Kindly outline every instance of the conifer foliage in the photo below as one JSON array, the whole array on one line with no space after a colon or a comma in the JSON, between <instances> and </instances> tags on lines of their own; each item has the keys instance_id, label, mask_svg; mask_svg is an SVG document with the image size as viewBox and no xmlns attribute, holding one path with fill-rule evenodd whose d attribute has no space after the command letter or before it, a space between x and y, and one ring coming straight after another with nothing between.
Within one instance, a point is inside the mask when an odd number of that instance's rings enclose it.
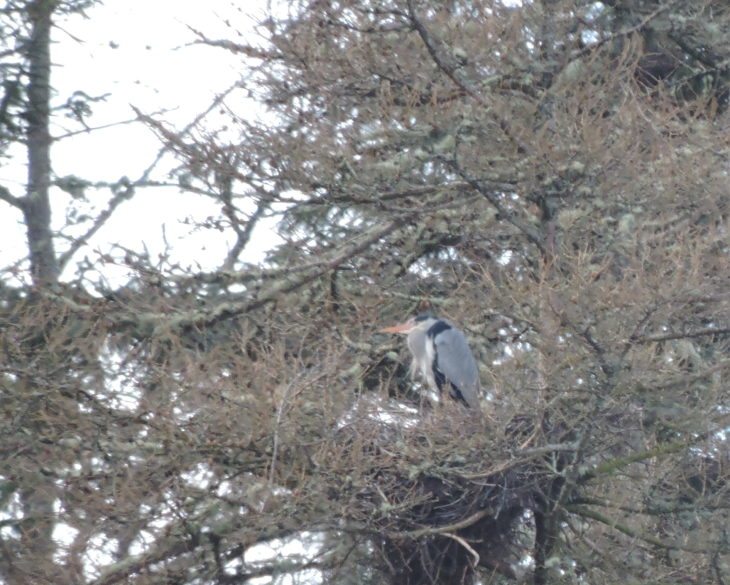
<instances>
[{"instance_id":1,"label":"conifer foliage","mask_svg":"<svg viewBox=\"0 0 730 585\"><path fill-rule=\"evenodd\" d=\"M0 135L4 157L27 153L28 183L20 193L0 184L0 204L22 213L28 260L5 270L0 291L0 390L2 394L0 493L0 580L6 583L157 584L254 583L257 576L284 583L498 584L730 583L730 391L730 223L730 10L724 0L522 0L316 0L282 3L259 26L261 39L221 39L191 28L195 41L241 56L242 82L219 98L208 113L227 119L223 130L205 113L184 129L144 111L138 116L177 160L172 182L219 204L220 214L194 227L233 242L215 271L194 270L129 249L123 259L130 280L113 288L89 276L104 271L108 256L84 256L85 244L122 202L139 197L151 179L111 184L108 206L71 238L53 230L50 217L55 190L72 188L52 174L50 23L83 5L39 0L7 3L0 28L25 40L1 54ZM424 305L462 325L479 360L484 393L481 418L426 394L408 375L405 344L376 332ZM259 223L274 217L279 238L260 266L241 261ZM263 106L261 116L245 115L249 97Z\"/></svg>"}]
</instances>

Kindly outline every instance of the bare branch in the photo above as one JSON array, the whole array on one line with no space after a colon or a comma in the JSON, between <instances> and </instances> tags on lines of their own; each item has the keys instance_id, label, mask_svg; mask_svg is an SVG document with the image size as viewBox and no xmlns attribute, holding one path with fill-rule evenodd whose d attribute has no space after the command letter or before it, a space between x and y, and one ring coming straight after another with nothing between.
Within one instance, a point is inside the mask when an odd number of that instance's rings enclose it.
<instances>
[{"instance_id":1,"label":"bare branch","mask_svg":"<svg viewBox=\"0 0 730 585\"><path fill-rule=\"evenodd\" d=\"M401 225L403 220L399 218L383 226L378 226L369 230L364 236L340 252L322 260L307 265L302 274L295 278L281 277L273 281L267 288L242 301L221 303L213 307L192 312L182 312L176 315L164 313L121 313L111 319L118 324L132 324L152 326L154 330L167 330L171 327L178 328L208 326L227 319L256 310L302 287L360 254ZM65 296L54 292L44 291L44 296L57 300L75 311L84 312L92 311L94 307L82 305Z\"/></svg>"},{"instance_id":2,"label":"bare branch","mask_svg":"<svg viewBox=\"0 0 730 585\"><path fill-rule=\"evenodd\" d=\"M23 209L23 199L13 195L10 190L0 184L0 199L21 210Z\"/></svg>"},{"instance_id":3,"label":"bare branch","mask_svg":"<svg viewBox=\"0 0 730 585\"><path fill-rule=\"evenodd\" d=\"M443 533L443 535L456 541L462 546L472 555L473 559L473 565L478 566L480 562L480 556L469 544L465 539L455 534L448 532Z\"/></svg>"},{"instance_id":4,"label":"bare branch","mask_svg":"<svg viewBox=\"0 0 730 585\"><path fill-rule=\"evenodd\" d=\"M650 388L653 390L669 389L670 388L684 385L701 380L720 372L730 368L730 360L724 360L702 371L677 377L658 384L652 384Z\"/></svg>"},{"instance_id":5,"label":"bare branch","mask_svg":"<svg viewBox=\"0 0 730 585\"><path fill-rule=\"evenodd\" d=\"M453 161L451 165L456 172L477 192L481 194L499 213L500 217L515 227L529 239L544 255L547 251L544 240L539 231L519 218L515 212L509 209L503 204L498 195L490 189L483 186L479 180L471 176L459 165L457 161Z\"/></svg>"},{"instance_id":6,"label":"bare branch","mask_svg":"<svg viewBox=\"0 0 730 585\"><path fill-rule=\"evenodd\" d=\"M673 543L664 538L659 538L642 532L612 518L610 518L594 510L581 506L573 506L571 505L566 507L568 511L583 517L593 519L622 533L633 538L637 538L645 542L663 549L672 550L679 550L699 554L704 554L708 552L707 548L703 547L693 547L677 543Z\"/></svg>"},{"instance_id":7,"label":"bare branch","mask_svg":"<svg viewBox=\"0 0 730 585\"><path fill-rule=\"evenodd\" d=\"M117 186L117 191L110 200L106 208L98 214L90 228L83 234L79 237L74 239L72 243L69 247L59 258L59 265L62 270L79 250L100 230L113 214L117 207L123 202L132 198L135 191L135 185L129 183L121 180Z\"/></svg>"},{"instance_id":8,"label":"bare branch","mask_svg":"<svg viewBox=\"0 0 730 585\"><path fill-rule=\"evenodd\" d=\"M648 335L637 337L632 340L632 343L639 344L672 340L679 339L688 339L706 336L719 335L725 335L730 334L730 328L708 327L708 328L685 332L677 332Z\"/></svg>"},{"instance_id":9,"label":"bare branch","mask_svg":"<svg viewBox=\"0 0 730 585\"><path fill-rule=\"evenodd\" d=\"M439 534L443 535L467 528L477 523L491 513L490 510L481 510L464 519L449 525L432 527L427 527L417 530L407 532L389 533L388 537L394 539L415 539L427 536L435 535Z\"/></svg>"}]
</instances>

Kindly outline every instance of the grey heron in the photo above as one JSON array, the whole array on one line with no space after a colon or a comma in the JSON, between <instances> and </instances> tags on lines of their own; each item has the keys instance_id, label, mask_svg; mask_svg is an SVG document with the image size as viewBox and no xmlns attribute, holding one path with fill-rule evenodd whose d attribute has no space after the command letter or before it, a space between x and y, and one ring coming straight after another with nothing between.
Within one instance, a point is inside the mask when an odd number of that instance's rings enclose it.
<instances>
[{"instance_id":1,"label":"grey heron","mask_svg":"<svg viewBox=\"0 0 730 585\"><path fill-rule=\"evenodd\" d=\"M445 386L449 385L449 395L454 399L461 402L468 407L479 409L480 386L478 368L465 336L454 324L447 320L426 314L413 317L403 323L379 330L386 333L406 334L408 346L413 357L411 373L420 372L431 389L441 394Z\"/></svg>"}]
</instances>

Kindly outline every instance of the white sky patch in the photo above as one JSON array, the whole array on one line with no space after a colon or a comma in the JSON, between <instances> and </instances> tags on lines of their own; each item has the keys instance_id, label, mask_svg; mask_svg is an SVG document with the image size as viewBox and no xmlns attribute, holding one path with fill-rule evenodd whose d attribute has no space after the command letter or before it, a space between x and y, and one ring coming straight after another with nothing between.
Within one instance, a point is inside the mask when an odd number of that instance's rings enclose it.
<instances>
[{"instance_id":1,"label":"white sky patch","mask_svg":"<svg viewBox=\"0 0 730 585\"><path fill-rule=\"evenodd\" d=\"M129 550L129 554L133 556L141 555L148 551L150 547L158 540L160 534L172 521L172 517L173 513L168 505L163 502L156 511L146 504L140 505L140 517L145 518L154 514L156 517L149 521L146 529L141 530L131 544Z\"/></svg>"},{"instance_id":2,"label":"white sky patch","mask_svg":"<svg viewBox=\"0 0 730 585\"><path fill-rule=\"evenodd\" d=\"M124 176L135 181L154 160L162 145L149 129L138 123L117 125L136 118L132 105L149 114L165 110L162 118L182 128L211 104L214 97L240 80L245 68L241 58L227 51L194 43L197 39L189 24L210 38L262 45L254 24L265 14L266 0L249 0L243 9L228 0L211 0L204 5L167 0L108 0L87 10L88 18L78 15L58 19L53 34L53 62L57 64L52 73L55 108L73 98L89 96L94 115L84 119L90 127L113 126L87 133L77 121L58 116L53 122L52 133L57 137L77 133L54 144L52 156L54 174L59 177L76 176L89 181L115 182ZM220 217L220 204L173 188L141 188L132 200L124 203L77 257L99 262L93 250L109 252L109 243L117 242L137 252L149 251L151 257L169 253L173 262L179 262L186 268L213 269L221 264L233 243L233 234L190 229L192 223ZM27 253L22 217L18 210L0 201L0 267L16 263ZM23 149L12 148L12 164L0 167L0 179L16 196L23 196L27 170ZM70 196L56 188L52 192L54 230L64 227ZM109 189L87 189L88 205L75 201L92 218L111 196ZM119 286L129 278L130 270L122 264L100 263L108 286ZM244 261L259 262L274 242L257 231L259 245L242 257ZM242 95L237 97L235 105L244 107L238 115L257 117L263 111ZM178 164L169 155L156 179ZM72 237L86 231L82 225L63 232ZM73 277L75 267L69 266L64 276ZM58 240L59 251L63 252L63 242Z\"/></svg>"},{"instance_id":3,"label":"white sky patch","mask_svg":"<svg viewBox=\"0 0 730 585\"><path fill-rule=\"evenodd\" d=\"M512 260L513 254L512 250L506 250L501 253L501 254L497 260L497 261L500 265L504 266L508 265L511 260Z\"/></svg>"},{"instance_id":4,"label":"white sky patch","mask_svg":"<svg viewBox=\"0 0 730 585\"><path fill-rule=\"evenodd\" d=\"M90 580L100 575L99 568L110 565L114 562L115 558L114 556L119 546L117 539L108 537L106 534L101 533L94 536L89 540L89 546L87 551L84 556L85 563L84 570L86 578Z\"/></svg>"},{"instance_id":5,"label":"white sky patch","mask_svg":"<svg viewBox=\"0 0 730 585\"><path fill-rule=\"evenodd\" d=\"M77 529L66 523L57 523L54 527L52 534L52 538L58 546L54 554L54 562L63 564L67 555L67 549L73 544L74 540L79 532Z\"/></svg>"},{"instance_id":6,"label":"white sky patch","mask_svg":"<svg viewBox=\"0 0 730 585\"><path fill-rule=\"evenodd\" d=\"M407 428L418 424L420 419L419 410L412 406L390 399L384 399L375 395L361 395L351 408L338 423L338 428L342 428L357 420L365 417L389 426L397 426Z\"/></svg>"},{"instance_id":7,"label":"white sky patch","mask_svg":"<svg viewBox=\"0 0 730 585\"><path fill-rule=\"evenodd\" d=\"M138 535L131 544L129 548L129 554L133 556L141 555L155 542L156 538L150 531L143 530L138 533Z\"/></svg>"},{"instance_id":8,"label":"white sky patch","mask_svg":"<svg viewBox=\"0 0 730 585\"><path fill-rule=\"evenodd\" d=\"M202 463L198 463L191 471L182 474L182 479L187 483L200 489L208 489L211 483L211 481L215 479L216 475L208 466Z\"/></svg>"},{"instance_id":9,"label":"white sky patch","mask_svg":"<svg viewBox=\"0 0 730 585\"><path fill-rule=\"evenodd\" d=\"M370 415L370 418L389 425L393 425L407 428L416 425L420 419L418 409L405 404L399 403L393 400L388 400L387 404Z\"/></svg>"},{"instance_id":10,"label":"white sky patch","mask_svg":"<svg viewBox=\"0 0 730 585\"><path fill-rule=\"evenodd\" d=\"M106 394L103 398L111 408L133 412L139 407L142 395L136 382L136 375L131 364L125 364L123 355L111 349L107 346L99 353L105 375Z\"/></svg>"},{"instance_id":11,"label":"white sky patch","mask_svg":"<svg viewBox=\"0 0 730 585\"><path fill-rule=\"evenodd\" d=\"M16 528L12 523L5 523L4 521L16 520L17 521L21 520L24 516L21 503L20 496L18 491L14 491L4 504L3 509L0 509L0 537L11 540L20 538L20 534ZM0 477L0 486L10 480L5 477Z\"/></svg>"},{"instance_id":12,"label":"white sky patch","mask_svg":"<svg viewBox=\"0 0 730 585\"><path fill-rule=\"evenodd\" d=\"M303 532L295 537L286 540L278 539L252 547L244 554L244 562L248 570L254 569L259 566L266 566L278 560L284 561L288 564L303 564L314 561L321 553L324 537L321 533ZM253 585L266 585L270 583L278 585L293 585L303 583L314 585L322 582L322 576L320 571L312 569L301 570L271 578L267 576L255 578L247 581Z\"/></svg>"},{"instance_id":13,"label":"white sky patch","mask_svg":"<svg viewBox=\"0 0 730 585\"><path fill-rule=\"evenodd\" d=\"M187 3L174 0L109 0L88 10L89 20L77 16L64 21L54 37L60 42L54 48L54 61L63 66L55 71L54 83L59 95L69 95L76 90L82 90L91 96L112 92L109 109L100 108L100 115L107 116L106 122L119 121L119 108L132 115L131 106L172 109L173 121L184 123L208 106L211 96L238 80L241 72L240 58L222 50L192 43L197 38L189 25L212 39L224 38L255 43L254 21L250 14L260 13L266 4L261 0L249 0L245 11L238 10L230 0L209 0L201 11L199 3ZM235 30L225 24L225 18L236 24Z\"/></svg>"},{"instance_id":14,"label":"white sky patch","mask_svg":"<svg viewBox=\"0 0 730 585\"><path fill-rule=\"evenodd\" d=\"M229 495L232 493L233 487L229 480L222 480L218 485L216 491L216 495L220 497L224 497Z\"/></svg>"}]
</instances>

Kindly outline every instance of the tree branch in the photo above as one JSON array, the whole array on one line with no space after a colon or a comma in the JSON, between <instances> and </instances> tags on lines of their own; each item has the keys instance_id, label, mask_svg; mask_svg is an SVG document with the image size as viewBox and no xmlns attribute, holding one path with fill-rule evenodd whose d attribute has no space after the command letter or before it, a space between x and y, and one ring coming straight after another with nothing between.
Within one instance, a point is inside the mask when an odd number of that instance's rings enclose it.
<instances>
[{"instance_id":1,"label":"tree branch","mask_svg":"<svg viewBox=\"0 0 730 585\"><path fill-rule=\"evenodd\" d=\"M468 175L461 167L456 160L451 161L452 168L476 191L482 195L498 212L500 216L515 227L529 239L540 251L544 255L547 251L544 240L538 231L521 220L516 215L513 211L505 207L496 195L491 190L484 188L478 180Z\"/></svg>"},{"instance_id":2,"label":"tree branch","mask_svg":"<svg viewBox=\"0 0 730 585\"><path fill-rule=\"evenodd\" d=\"M730 359L724 360L700 372L695 373L691 375L679 376L662 384L649 386L649 389L654 390L660 390L688 384L692 382L699 381L720 371L730 368Z\"/></svg>"},{"instance_id":3,"label":"tree branch","mask_svg":"<svg viewBox=\"0 0 730 585\"><path fill-rule=\"evenodd\" d=\"M251 298L237 302L224 302L212 307L196 311L183 312L177 315L166 313L130 311L109 316L109 321L115 325L126 324L141 327L152 335L160 331L175 328L206 326L256 310L302 287L358 255L400 226L407 219L403 217L392 221L382 227L376 227L367 232L362 239L330 257L308 265L311 270L306 270L296 278L292 278L284 271L281 277L267 289ZM44 296L60 301L73 311L88 312L95 310L92 305L82 305L63 295L49 291L44 291Z\"/></svg>"},{"instance_id":4,"label":"tree branch","mask_svg":"<svg viewBox=\"0 0 730 585\"><path fill-rule=\"evenodd\" d=\"M699 554L704 554L708 553L707 548L702 547L696 548L678 544L671 544L666 539L662 539L646 534L623 523L617 521L595 511L581 506L567 506L566 509L570 512L577 515L595 520L620 532L633 538L637 538L660 548L670 550L679 550Z\"/></svg>"},{"instance_id":5,"label":"tree branch","mask_svg":"<svg viewBox=\"0 0 730 585\"><path fill-rule=\"evenodd\" d=\"M497 122L504 134L513 144L518 152L525 153L532 151L528 145L517 138L512 132L508 121L494 112L487 101L480 95L458 71L457 66L449 61L438 49L435 40L426 27L417 16L412 0L408 0L408 13L410 21L422 40L435 64L464 92L487 109Z\"/></svg>"},{"instance_id":6,"label":"tree branch","mask_svg":"<svg viewBox=\"0 0 730 585\"><path fill-rule=\"evenodd\" d=\"M645 28L648 24L662 13L674 7L679 1L675 0L664 4L660 5L636 24L632 26L616 32L607 35L603 37L596 42L583 47L572 55L566 66L589 53L593 52L598 48L607 43L615 39L625 37L640 31Z\"/></svg>"},{"instance_id":7,"label":"tree branch","mask_svg":"<svg viewBox=\"0 0 730 585\"><path fill-rule=\"evenodd\" d=\"M604 475L610 474L631 464L655 458L661 456L680 452L688 448L698 444L705 440L710 436L725 429L727 424L726 420L717 424L715 428L693 435L691 440L667 442L654 448L623 457L619 457L600 464L578 475L576 482L583 483ZM721 421L730 417L724 416Z\"/></svg>"},{"instance_id":8,"label":"tree branch","mask_svg":"<svg viewBox=\"0 0 730 585\"><path fill-rule=\"evenodd\" d=\"M236 234L236 242L229 252L222 266L222 270L231 270L235 264L238 258L249 242L254 229L266 211L270 207L270 203L266 200L259 200L255 211L248 219L243 227L241 227L232 198L232 177L227 177L222 189L223 211L224 215L229 219L232 228Z\"/></svg>"},{"instance_id":9,"label":"tree branch","mask_svg":"<svg viewBox=\"0 0 730 585\"><path fill-rule=\"evenodd\" d=\"M388 533L387 537L395 540L406 539L417 539L425 536L442 535L464 529L475 524L493 512L487 509L479 511L464 519L448 525L433 527L431 526L416 530L403 532Z\"/></svg>"},{"instance_id":10,"label":"tree branch","mask_svg":"<svg viewBox=\"0 0 730 585\"><path fill-rule=\"evenodd\" d=\"M574 500L572 504L587 506L596 506L618 510L628 513L638 515L654 516L666 514L674 514L686 511L697 511L697 503L659 506L653 506L635 507L617 504L607 499L603 499L595 497L581 497ZM703 504L703 508L710 510L721 510L730 509L730 502L724 505L720 504L716 505Z\"/></svg>"},{"instance_id":11,"label":"tree branch","mask_svg":"<svg viewBox=\"0 0 730 585\"><path fill-rule=\"evenodd\" d=\"M24 203L22 198L15 196L4 186L0 185L0 199L21 210L22 212Z\"/></svg>"},{"instance_id":12,"label":"tree branch","mask_svg":"<svg viewBox=\"0 0 730 585\"><path fill-rule=\"evenodd\" d=\"M85 245L88 241L108 220L116 209L122 202L131 198L134 194L135 186L127 182L121 181L117 184L119 189L109 202L108 207L98 215L89 229L81 236L73 241L70 247L59 257L59 266L62 271L67 264L79 249Z\"/></svg>"},{"instance_id":13,"label":"tree branch","mask_svg":"<svg viewBox=\"0 0 730 585\"><path fill-rule=\"evenodd\" d=\"M730 327L723 328L709 327L708 328L685 332L659 334L651 335L647 335L629 340L634 344L638 344L679 339L686 339L718 334L721 335L730 334Z\"/></svg>"}]
</instances>

